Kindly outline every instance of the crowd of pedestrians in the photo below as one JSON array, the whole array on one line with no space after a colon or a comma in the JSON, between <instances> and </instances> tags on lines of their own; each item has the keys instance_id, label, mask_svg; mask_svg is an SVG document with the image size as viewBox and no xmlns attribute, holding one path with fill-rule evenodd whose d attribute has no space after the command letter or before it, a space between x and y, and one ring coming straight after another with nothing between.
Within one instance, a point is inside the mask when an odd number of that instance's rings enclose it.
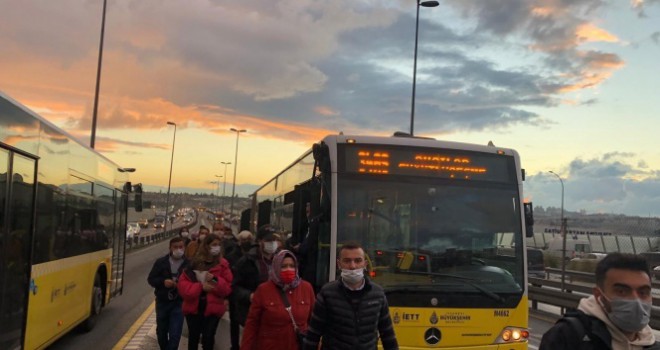
<instances>
[{"instance_id":1,"label":"crowd of pedestrians","mask_svg":"<svg viewBox=\"0 0 660 350\"><path fill-rule=\"evenodd\" d=\"M217 223L211 229L201 225L195 235L184 228L177 237L171 239L169 253L155 262L148 278L156 297L157 336L160 349L178 349L184 321L189 331L188 350L198 349L200 342L204 350L213 350L216 332L220 319L229 309L231 350L282 350L317 349L321 341L324 349L374 349L380 337L385 350L398 349L383 289L365 278L366 260L364 250L357 244L349 243L340 248L338 263L342 271L340 279L325 286L317 296L312 285L301 278L299 259L300 245L284 250L285 238L268 225L261 226L255 236L249 231L241 231L236 237L230 228ZM353 318L342 317L346 311L358 310ZM339 293L346 293L347 298L338 298Z\"/></svg>"}]
</instances>

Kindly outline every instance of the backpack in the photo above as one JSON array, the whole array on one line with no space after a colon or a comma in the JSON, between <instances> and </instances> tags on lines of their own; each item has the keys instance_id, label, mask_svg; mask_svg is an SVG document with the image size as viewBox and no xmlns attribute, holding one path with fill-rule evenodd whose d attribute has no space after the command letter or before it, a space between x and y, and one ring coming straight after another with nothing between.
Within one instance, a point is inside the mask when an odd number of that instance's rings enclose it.
<instances>
[{"instance_id":1,"label":"backpack","mask_svg":"<svg viewBox=\"0 0 660 350\"><path fill-rule=\"evenodd\" d=\"M592 333L591 317L580 311L569 311L557 322L565 322L574 330L577 335L576 339L580 339L580 344L578 350L594 350L594 345L593 340L599 338ZM644 350L660 350L660 342L656 341L656 343L652 345L644 346ZM610 349L612 344L607 344Z\"/></svg>"}]
</instances>

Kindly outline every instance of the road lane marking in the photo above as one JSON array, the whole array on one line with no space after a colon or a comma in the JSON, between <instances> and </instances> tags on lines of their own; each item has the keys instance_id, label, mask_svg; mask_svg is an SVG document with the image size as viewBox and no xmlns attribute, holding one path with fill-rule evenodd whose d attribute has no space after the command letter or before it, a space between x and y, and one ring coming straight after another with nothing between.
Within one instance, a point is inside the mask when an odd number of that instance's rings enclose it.
<instances>
[{"instance_id":1,"label":"road lane marking","mask_svg":"<svg viewBox=\"0 0 660 350\"><path fill-rule=\"evenodd\" d=\"M128 343L141 326L151 314L155 308L155 302L152 302L150 305L122 337L118 342L111 350L122 350Z\"/></svg>"}]
</instances>

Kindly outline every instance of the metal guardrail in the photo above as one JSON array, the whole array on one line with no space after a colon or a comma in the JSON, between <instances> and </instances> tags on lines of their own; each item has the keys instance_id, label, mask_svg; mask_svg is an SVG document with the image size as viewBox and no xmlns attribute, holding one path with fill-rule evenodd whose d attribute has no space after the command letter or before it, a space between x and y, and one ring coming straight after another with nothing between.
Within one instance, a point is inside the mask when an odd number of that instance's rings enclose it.
<instances>
[{"instance_id":1,"label":"metal guardrail","mask_svg":"<svg viewBox=\"0 0 660 350\"><path fill-rule=\"evenodd\" d=\"M195 220L186 225L168 230L154 233L148 236L142 236L134 237L131 239L126 240L126 249L129 250L134 249L148 245L171 237L178 233L183 227L190 228L195 226L197 222L196 218Z\"/></svg>"},{"instance_id":2,"label":"metal guardrail","mask_svg":"<svg viewBox=\"0 0 660 350\"><path fill-rule=\"evenodd\" d=\"M576 280L590 283L595 284L595 277L594 273L581 271L567 270L566 269L565 274L566 278L567 276L567 281L571 282L575 279ZM550 275L561 275L561 269L555 268L545 268L546 276L549 280ZM660 289L660 282L652 280L651 283L653 289Z\"/></svg>"},{"instance_id":3,"label":"metal guardrail","mask_svg":"<svg viewBox=\"0 0 660 350\"><path fill-rule=\"evenodd\" d=\"M591 295L595 284L595 279L594 274L576 271L566 271L566 276L570 275L580 277L591 277L592 282L585 281L581 284L573 283L565 283L566 292L560 291L562 282L539 278L528 278L529 284L529 290L528 297L532 302L532 309L536 309L538 302L567 309L576 309L581 299L585 298ZM650 327L654 329L660 329L660 298L653 296L652 301L653 306L651 312ZM559 269L546 269L546 272L552 274L557 270L561 273Z\"/></svg>"}]
</instances>

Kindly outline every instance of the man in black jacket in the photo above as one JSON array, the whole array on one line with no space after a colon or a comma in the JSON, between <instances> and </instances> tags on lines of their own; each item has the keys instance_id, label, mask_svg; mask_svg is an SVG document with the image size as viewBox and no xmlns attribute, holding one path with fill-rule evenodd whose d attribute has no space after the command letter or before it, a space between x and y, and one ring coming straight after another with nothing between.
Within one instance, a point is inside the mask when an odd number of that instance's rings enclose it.
<instances>
[{"instance_id":1,"label":"man in black jacket","mask_svg":"<svg viewBox=\"0 0 660 350\"><path fill-rule=\"evenodd\" d=\"M177 282L179 277L184 269L188 265L188 261L184 255L184 241L182 237L175 237L170 240L169 251L167 255L156 260L148 276L148 283L155 289L154 293L156 297L156 307L157 335L159 346L161 350L178 350L183 324L182 300L177 291Z\"/></svg>"},{"instance_id":2,"label":"man in black jacket","mask_svg":"<svg viewBox=\"0 0 660 350\"><path fill-rule=\"evenodd\" d=\"M323 349L334 350L356 350L365 349L372 350L377 348L379 335L384 349L389 350L399 349L389 312L387 300L382 288L364 276L366 262L364 250L358 243L343 243L339 251L338 265L341 270L341 278L325 285L318 294L306 336L303 343L303 350L316 350L322 337Z\"/></svg>"},{"instance_id":3,"label":"man in black jacket","mask_svg":"<svg viewBox=\"0 0 660 350\"><path fill-rule=\"evenodd\" d=\"M232 284L232 294L230 298L230 309L234 309L231 317L235 317L239 324L244 326L251 303L253 294L259 285L268 280L268 275L272 258L275 253L281 249L281 242L276 235L274 229L269 225L264 225L258 229L257 236L257 244L251 247L236 263L232 268L234 278ZM231 350L238 350L240 342L238 325L230 327L231 345Z\"/></svg>"},{"instance_id":4,"label":"man in black jacket","mask_svg":"<svg viewBox=\"0 0 660 350\"><path fill-rule=\"evenodd\" d=\"M539 350L624 350L660 349L649 324L652 298L651 293L651 276L646 260L642 257L630 254L611 253L597 264L595 273L596 281L592 296L581 300L577 311L569 312L544 334Z\"/></svg>"}]
</instances>

